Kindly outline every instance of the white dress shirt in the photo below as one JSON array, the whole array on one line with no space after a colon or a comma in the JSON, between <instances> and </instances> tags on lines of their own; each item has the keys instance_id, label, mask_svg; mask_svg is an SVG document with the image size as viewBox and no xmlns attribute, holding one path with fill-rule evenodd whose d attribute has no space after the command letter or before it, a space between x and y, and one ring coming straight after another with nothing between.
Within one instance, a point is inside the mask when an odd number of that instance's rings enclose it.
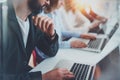
<instances>
[{"instance_id":1,"label":"white dress shirt","mask_svg":"<svg viewBox=\"0 0 120 80\"><path fill-rule=\"evenodd\" d=\"M58 10L60 10L60 14L62 18L62 21L66 29L72 31L79 31L83 33L87 33L89 31L89 27L87 27L91 24L89 20L79 11L76 11L74 14L72 11L68 11L68 12L63 8L65 7L62 7Z\"/></svg>"}]
</instances>

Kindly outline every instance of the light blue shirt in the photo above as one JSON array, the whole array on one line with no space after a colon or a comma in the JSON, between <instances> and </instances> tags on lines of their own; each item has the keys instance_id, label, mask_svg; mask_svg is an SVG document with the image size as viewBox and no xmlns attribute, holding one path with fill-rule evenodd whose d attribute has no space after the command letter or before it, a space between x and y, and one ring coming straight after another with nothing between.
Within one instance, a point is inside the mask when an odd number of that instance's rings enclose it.
<instances>
[{"instance_id":1,"label":"light blue shirt","mask_svg":"<svg viewBox=\"0 0 120 80\"><path fill-rule=\"evenodd\" d=\"M70 42L68 41L63 41L63 38L78 37L80 37L81 32L76 32L68 31L65 29L63 24L61 20L63 19L61 19L62 17L60 15L58 10L55 11L47 14L43 13L40 15L45 15L46 17L46 15L51 18L53 19L55 27L56 33L58 34L59 38L59 47L62 48L70 48L71 46L70 47Z\"/></svg>"}]
</instances>

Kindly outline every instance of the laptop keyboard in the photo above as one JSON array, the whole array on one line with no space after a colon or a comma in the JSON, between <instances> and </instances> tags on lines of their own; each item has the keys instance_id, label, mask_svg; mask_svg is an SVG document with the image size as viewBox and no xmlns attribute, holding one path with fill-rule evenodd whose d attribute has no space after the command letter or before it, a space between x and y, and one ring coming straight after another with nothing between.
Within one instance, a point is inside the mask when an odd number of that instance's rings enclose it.
<instances>
[{"instance_id":1,"label":"laptop keyboard","mask_svg":"<svg viewBox=\"0 0 120 80\"><path fill-rule=\"evenodd\" d=\"M95 39L97 40L90 40L90 42L88 44L88 48L91 48L98 49L102 39L100 38Z\"/></svg>"},{"instance_id":2,"label":"laptop keyboard","mask_svg":"<svg viewBox=\"0 0 120 80\"><path fill-rule=\"evenodd\" d=\"M71 79L74 80L91 80L93 70L93 66L82 64L74 63L70 71L73 72L74 76L75 74L75 79ZM88 77L88 75L89 75L89 76Z\"/></svg>"}]
</instances>

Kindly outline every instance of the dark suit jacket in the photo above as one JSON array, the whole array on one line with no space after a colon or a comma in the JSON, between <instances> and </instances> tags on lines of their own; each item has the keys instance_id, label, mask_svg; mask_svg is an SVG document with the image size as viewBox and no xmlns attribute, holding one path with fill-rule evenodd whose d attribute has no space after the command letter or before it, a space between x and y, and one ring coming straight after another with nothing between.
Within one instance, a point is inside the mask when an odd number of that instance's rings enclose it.
<instances>
[{"instance_id":1,"label":"dark suit jacket","mask_svg":"<svg viewBox=\"0 0 120 80\"><path fill-rule=\"evenodd\" d=\"M28 72L32 69L29 65L28 67L28 62L30 58L31 53L32 51L35 47L36 46L48 56L53 57L51 56L55 56L58 50L58 36L56 35L54 40L51 40L47 35L42 32L36 27L34 25L32 21L32 13L30 16L29 14L30 28L27 42L26 49L24 46L23 39L20 28L19 24L18 24L14 10L14 8L10 5L8 5L8 25L5 36L2 36L6 38L5 39L3 44L3 48L2 62L2 69L0 69L2 74L2 76L0 80L42 80L41 77L41 73L40 71L36 72Z\"/></svg>"}]
</instances>

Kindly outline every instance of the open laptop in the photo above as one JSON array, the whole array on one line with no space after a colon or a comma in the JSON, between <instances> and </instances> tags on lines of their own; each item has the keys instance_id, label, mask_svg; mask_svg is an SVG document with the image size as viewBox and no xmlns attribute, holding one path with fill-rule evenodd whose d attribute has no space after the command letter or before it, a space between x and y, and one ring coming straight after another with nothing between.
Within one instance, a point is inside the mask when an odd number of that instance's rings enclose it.
<instances>
[{"instance_id":1,"label":"open laptop","mask_svg":"<svg viewBox=\"0 0 120 80\"><path fill-rule=\"evenodd\" d=\"M79 40L87 44L87 47L85 48L78 48L82 50L90 51L98 53L102 51L106 44L111 38L116 31L119 27L119 25L117 21L114 25L113 27L112 25L112 29L109 31L110 32L103 35L104 34L100 34L95 37L97 37L96 40L89 40L78 38L72 38L68 41ZM104 27L103 31L104 29L104 32L106 32L106 28L104 25L103 29ZM108 27L109 29L109 26Z\"/></svg>"},{"instance_id":2,"label":"open laptop","mask_svg":"<svg viewBox=\"0 0 120 80\"><path fill-rule=\"evenodd\" d=\"M95 80L120 80L120 74L119 76L120 72L120 58L119 47L118 47L115 49L104 58L97 63L96 66L96 72L98 73L97 77L98 75L98 79ZM94 77L96 77L95 74Z\"/></svg>"},{"instance_id":3,"label":"open laptop","mask_svg":"<svg viewBox=\"0 0 120 80\"><path fill-rule=\"evenodd\" d=\"M70 71L73 72L74 76L75 74L75 78L73 79L69 79L72 80L93 80L94 70L95 72L95 66L93 65L84 64L78 63L74 63L73 61L67 60L63 60L59 61L56 65L55 68L66 68Z\"/></svg>"},{"instance_id":4,"label":"open laptop","mask_svg":"<svg viewBox=\"0 0 120 80\"><path fill-rule=\"evenodd\" d=\"M55 68L66 68L70 71L73 72L74 76L75 74L75 78L73 79L69 79L72 80L120 80L119 73L117 76L118 78L116 79L111 79L113 78L107 79L105 78L108 77L114 77L116 78L116 74L113 74L117 72L113 70L118 70L120 74L120 67L119 69L120 63L120 55L118 50L120 49L117 48L115 49L105 57L97 63L95 65L91 65L80 63L76 63L72 61L68 60L61 60L56 64Z\"/></svg>"}]
</instances>

